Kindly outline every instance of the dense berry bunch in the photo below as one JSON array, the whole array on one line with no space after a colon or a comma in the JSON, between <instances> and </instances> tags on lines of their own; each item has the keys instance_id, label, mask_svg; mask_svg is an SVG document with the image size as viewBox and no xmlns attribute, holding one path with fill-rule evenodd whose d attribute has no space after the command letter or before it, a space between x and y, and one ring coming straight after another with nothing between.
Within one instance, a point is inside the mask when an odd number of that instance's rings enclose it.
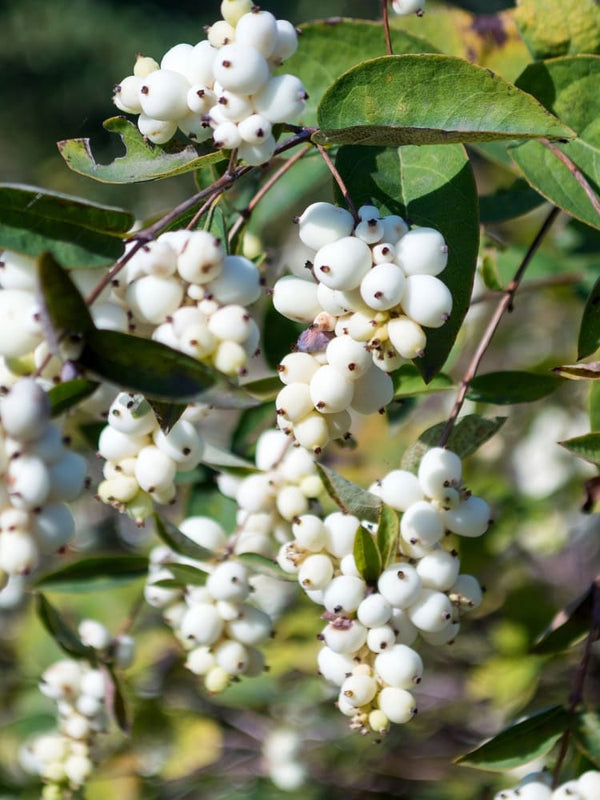
<instances>
[{"instance_id":1,"label":"dense berry bunch","mask_svg":"<svg viewBox=\"0 0 600 800\"><path fill-rule=\"evenodd\" d=\"M85 783L93 769L94 750L99 734L106 732L109 720L109 699L114 690L108 670L99 668L84 660L65 659L52 664L41 676L40 689L44 695L56 702L58 713L58 730L35 737L21 749L20 763L26 771L40 776L46 784L42 797L49 800L64 797L67 790L79 790ZM116 667L128 667L133 659L133 640L127 634L112 638L106 628L96 620L83 620L77 631L83 644L95 651L102 660L109 659Z\"/></svg>"},{"instance_id":2,"label":"dense berry bunch","mask_svg":"<svg viewBox=\"0 0 600 800\"><path fill-rule=\"evenodd\" d=\"M9 574L28 574L37 564L41 556L62 550L74 536L75 525L71 512L65 503L73 501L80 495L84 487L87 466L84 458L66 447L60 429L50 422L50 407L46 393L32 378L21 378L0 401L0 470L2 477L0 484L0 587L4 588Z\"/></svg>"},{"instance_id":3,"label":"dense berry bunch","mask_svg":"<svg viewBox=\"0 0 600 800\"><path fill-rule=\"evenodd\" d=\"M519 784L513 789L502 790L496 794L494 800L597 800L600 796L600 771L592 771L584 773L577 779L567 781L553 790L551 789L552 779L549 773L532 773L521 780Z\"/></svg>"},{"instance_id":4,"label":"dense berry bunch","mask_svg":"<svg viewBox=\"0 0 600 800\"><path fill-rule=\"evenodd\" d=\"M202 142L212 137L217 147L237 151L240 158L250 165L258 165L268 161L275 151L274 124L295 121L304 110L307 94L300 80L294 74L272 74L297 49L297 34L291 22L276 19L270 12L261 10L249 0L224 0L221 6L223 18L208 29L208 38L195 45L180 43L171 48L163 57L160 65L151 58L138 57L132 74L124 78L115 88L114 101L117 107L126 113L139 114L138 127L141 133L156 144L163 144L172 138L178 128L193 141Z\"/></svg>"},{"instance_id":5,"label":"dense berry bunch","mask_svg":"<svg viewBox=\"0 0 600 800\"><path fill-rule=\"evenodd\" d=\"M297 574L300 585L315 602L323 606L328 623L320 635L324 645L319 655L319 668L324 677L340 687L338 706L351 720L351 727L363 731L385 732L391 723L408 722L417 711L412 691L422 678L423 662L412 646L419 635L430 644L443 645L453 641L459 630L461 616L481 603L481 588L474 577L460 574L460 563L457 551L445 549L440 542L448 532L466 536L480 536L489 524L489 508L483 499L471 496L462 484L462 465L458 455L438 447L424 455L417 475L401 470L394 471L373 487L387 504L402 512L399 541L393 562L384 568L374 586L362 578L354 557L355 540L361 523L357 517L337 511L322 520L314 515L302 515L293 525L294 540L281 547L277 560L285 571Z\"/></svg>"},{"instance_id":6,"label":"dense berry bunch","mask_svg":"<svg viewBox=\"0 0 600 800\"><path fill-rule=\"evenodd\" d=\"M134 325L141 333L212 365L224 374L235 375L245 372L248 359L257 352L259 340L258 326L245 307L258 299L261 292L259 271L253 262L242 256L226 255L221 241L206 231L177 230L162 235L136 252L128 263L117 292Z\"/></svg>"},{"instance_id":7,"label":"dense berry bunch","mask_svg":"<svg viewBox=\"0 0 600 800\"><path fill-rule=\"evenodd\" d=\"M180 526L181 532L191 540L207 550L207 561L178 556L167 547L160 546L151 553L149 577L145 590L145 598L150 605L161 609L165 620L187 651L186 667L195 674L202 677L206 689L212 693L222 692L234 678L259 675L264 670L264 656L257 646L271 638L273 627L271 616L256 604L249 602L254 580L246 567L231 554L231 544L225 531L218 523L208 517L196 516L185 519ZM204 585L187 585L182 588L167 588L156 584L173 578L169 563L183 563L205 573L207 579L200 582Z\"/></svg>"},{"instance_id":8,"label":"dense berry bunch","mask_svg":"<svg viewBox=\"0 0 600 800\"><path fill-rule=\"evenodd\" d=\"M308 207L298 220L301 241L316 252L310 265L315 281L287 275L276 282L273 292L274 305L281 314L295 321L307 322L312 326L299 341L296 352L286 356L280 367L280 377L286 385L277 398L280 427L295 437L302 446L319 451L330 439L345 435L350 427L349 409L365 414L375 413L390 402L394 393L392 381L388 374L409 360L423 355L427 343L424 328L437 328L444 324L452 311L452 297L446 285L437 277L446 267L448 250L442 234L431 228L409 228L402 218L395 215L381 216L374 206L361 206L357 223L348 211L325 202L317 202Z\"/></svg>"},{"instance_id":9,"label":"dense berry bunch","mask_svg":"<svg viewBox=\"0 0 600 800\"><path fill-rule=\"evenodd\" d=\"M167 433L162 430L148 401L141 395L119 393L110 407L107 425L100 434L97 453L106 460L103 470L104 478L98 488L98 495L101 500L112 505L121 511L127 511L135 520L142 520L152 512L153 503L164 504L172 502L176 494L175 481L176 471L192 470L200 462L204 448L204 441L195 424L183 415Z\"/></svg>"},{"instance_id":10,"label":"dense berry bunch","mask_svg":"<svg viewBox=\"0 0 600 800\"><path fill-rule=\"evenodd\" d=\"M323 485L317 472L313 454L300 447L291 447L291 440L282 431L268 430L261 434L257 442L255 460L259 472L240 479L224 474L219 481L219 487L223 493L235 499L238 507L235 553L254 552L271 558L275 555L280 544L292 538L291 524L294 519L307 512L323 493Z\"/></svg>"}]
</instances>

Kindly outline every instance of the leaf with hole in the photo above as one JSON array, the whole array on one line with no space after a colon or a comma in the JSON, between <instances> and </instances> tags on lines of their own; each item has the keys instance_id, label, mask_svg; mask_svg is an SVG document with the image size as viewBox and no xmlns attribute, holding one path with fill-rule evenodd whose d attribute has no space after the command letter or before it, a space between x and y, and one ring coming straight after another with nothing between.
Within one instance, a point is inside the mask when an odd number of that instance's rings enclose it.
<instances>
[{"instance_id":1,"label":"leaf with hole","mask_svg":"<svg viewBox=\"0 0 600 800\"><path fill-rule=\"evenodd\" d=\"M142 135L135 124L123 117L119 116L107 119L104 123L104 128L120 137L125 148L125 154L116 158L110 164L102 164L97 161L88 138L72 139L58 142L58 149L70 170L104 183L126 184L167 178L193 171L205 166L227 160L230 156L222 151L207 151L193 144L185 144L179 141L171 141L164 145L155 145L147 141Z\"/></svg>"}]
</instances>

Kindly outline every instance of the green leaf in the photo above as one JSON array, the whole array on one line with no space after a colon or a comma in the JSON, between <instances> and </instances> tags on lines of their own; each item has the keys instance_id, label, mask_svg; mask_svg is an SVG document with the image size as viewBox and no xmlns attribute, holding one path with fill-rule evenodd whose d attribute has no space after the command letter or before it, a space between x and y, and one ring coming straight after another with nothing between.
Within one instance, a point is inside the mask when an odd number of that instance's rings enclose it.
<instances>
[{"instance_id":1,"label":"green leaf","mask_svg":"<svg viewBox=\"0 0 600 800\"><path fill-rule=\"evenodd\" d=\"M472 454L487 441L501 428L505 421L506 417L485 418L475 414L471 414L463 417L456 423L450 435L446 447L464 459ZM406 450L401 461L401 468L415 472L423 455L429 448L439 446L439 440L446 426L445 421L431 427L422 433L417 442Z\"/></svg>"},{"instance_id":2,"label":"green leaf","mask_svg":"<svg viewBox=\"0 0 600 800\"><path fill-rule=\"evenodd\" d=\"M476 187L470 163L463 147L459 145L389 148L353 147L341 147L337 157L336 164L356 205L372 201L382 210L382 214L396 213L416 225L434 227L443 234L449 249L448 265L439 277L447 284L453 296L453 309L449 320L439 329L426 329L427 342L425 355L414 362L426 381L431 380L443 366L455 340L469 306L479 247L478 203Z\"/></svg>"},{"instance_id":3,"label":"green leaf","mask_svg":"<svg viewBox=\"0 0 600 800\"><path fill-rule=\"evenodd\" d=\"M380 56L385 54L385 41L381 25L377 23L359 20L345 19L336 19L300 25L302 33L300 45L296 54L285 62L285 72L300 75L309 96L306 108L302 116L302 124L307 125L315 125L317 121L317 109L319 101L325 91L341 74L362 61ZM400 30L391 30L394 53L410 53L437 52L436 48L423 39ZM331 45L335 38L335 46Z\"/></svg>"},{"instance_id":4,"label":"green leaf","mask_svg":"<svg viewBox=\"0 0 600 800\"><path fill-rule=\"evenodd\" d=\"M237 474L246 475L257 471L256 465L226 450L220 448L210 443L206 443L204 449L202 457L202 462L216 468Z\"/></svg>"},{"instance_id":5,"label":"green leaf","mask_svg":"<svg viewBox=\"0 0 600 800\"><path fill-rule=\"evenodd\" d=\"M262 574L288 582L297 582L297 576L294 574L287 573L274 561L258 553L241 553L236 556L236 559L244 564L251 570L257 573Z\"/></svg>"},{"instance_id":6,"label":"green leaf","mask_svg":"<svg viewBox=\"0 0 600 800\"><path fill-rule=\"evenodd\" d=\"M98 388L99 383L82 378L78 378L73 380L64 382L52 387L48 392L48 397L50 404L52 417L59 416L89 397Z\"/></svg>"},{"instance_id":7,"label":"green leaf","mask_svg":"<svg viewBox=\"0 0 600 800\"><path fill-rule=\"evenodd\" d=\"M157 536L175 552L184 556L202 561L210 560L216 557L214 552L196 543L183 533L174 525L170 521L162 519L156 512L153 516L155 523Z\"/></svg>"},{"instance_id":8,"label":"green leaf","mask_svg":"<svg viewBox=\"0 0 600 800\"><path fill-rule=\"evenodd\" d=\"M566 139L575 136L572 130L551 114L532 97L488 70L456 57L435 54L411 55L379 57L362 63L343 74L325 93L318 110L318 122L320 129L313 138L320 143L373 145L390 147L406 145L443 144L501 139L535 138Z\"/></svg>"},{"instance_id":9,"label":"green leaf","mask_svg":"<svg viewBox=\"0 0 600 800\"><path fill-rule=\"evenodd\" d=\"M135 124L123 117L118 116L106 120L103 125L106 130L119 135L126 150L125 155L118 157L109 164L102 164L96 161L88 138L66 140L58 142L58 148L68 167L78 173L104 183L124 184L147 181L171 177L195 170L228 159L229 155L219 151L207 152L195 145L172 141L164 145L155 145L145 140Z\"/></svg>"},{"instance_id":10,"label":"green leaf","mask_svg":"<svg viewBox=\"0 0 600 800\"><path fill-rule=\"evenodd\" d=\"M600 99L597 88L600 77L600 56L589 55L558 58L528 66L517 81L519 87L533 95L549 110L558 116L578 134L578 138L565 144L554 145L578 167L597 196L600 189ZM531 186L551 202L581 221L595 228L600 228L600 218L588 196L568 167L549 149L540 143L528 142L509 147L509 152Z\"/></svg>"},{"instance_id":11,"label":"green leaf","mask_svg":"<svg viewBox=\"0 0 600 800\"><path fill-rule=\"evenodd\" d=\"M46 250L67 267L96 267L109 265L123 254L124 244L121 235L131 228L135 220L132 214L122 209L91 203L80 198L27 185L0 183L0 250L4 248L35 257Z\"/></svg>"},{"instance_id":12,"label":"green leaf","mask_svg":"<svg viewBox=\"0 0 600 800\"><path fill-rule=\"evenodd\" d=\"M48 338L56 345L57 339L63 335L80 337L96 330L89 309L70 276L61 266L50 253L43 253L40 257L38 263L38 279L43 305L43 315Z\"/></svg>"},{"instance_id":13,"label":"green leaf","mask_svg":"<svg viewBox=\"0 0 600 800\"><path fill-rule=\"evenodd\" d=\"M149 402L154 412L161 429L165 434L168 433L180 418L186 408L184 404L169 402L164 402L154 399L149 399Z\"/></svg>"},{"instance_id":14,"label":"green leaf","mask_svg":"<svg viewBox=\"0 0 600 800\"><path fill-rule=\"evenodd\" d=\"M283 357L290 352L302 332L308 326L290 320L277 312L273 305L269 303L264 320L264 330L270 332L263 337L262 350L267 364L271 369L276 370Z\"/></svg>"},{"instance_id":15,"label":"green leaf","mask_svg":"<svg viewBox=\"0 0 600 800\"><path fill-rule=\"evenodd\" d=\"M560 442L559 444L575 455L587 461L600 466L600 432L593 432L584 435Z\"/></svg>"},{"instance_id":16,"label":"green leaf","mask_svg":"<svg viewBox=\"0 0 600 800\"><path fill-rule=\"evenodd\" d=\"M486 287L488 289L492 291L502 291L503 287L499 272L497 268L497 263L495 258L490 255L486 254L482 257L481 276Z\"/></svg>"},{"instance_id":17,"label":"green leaf","mask_svg":"<svg viewBox=\"0 0 600 800\"><path fill-rule=\"evenodd\" d=\"M172 583L177 586L185 586L189 585L196 586L203 586L206 582L209 573L190 565L167 562L162 565L172 573L174 577L174 581L169 581L169 586ZM154 585L164 585L160 580Z\"/></svg>"},{"instance_id":18,"label":"green leaf","mask_svg":"<svg viewBox=\"0 0 600 800\"><path fill-rule=\"evenodd\" d=\"M109 694L108 698L115 721L122 732L128 736L131 732L131 716L127 706L119 680L112 666L104 664L104 668L108 671L112 685L112 690Z\"/></svg>"},{"instance_id":19,"label":"green leaf","mask_svg":"<svg viewBox=\"0 0 600 800\"><path fill-rule=\"evenodd\" d=\"M398 398L415 396L435 393L453 388L453 380L447 375L440 373L433 378L429 383L425 383L418 370L413 365L406 364L389 374L394 384L394 396Z\"/></svg>"},{"instance_id":20,"label":"green leaf","mask_svg":"<svg viewBox=\"0 0 600 800\"><path fill-rule=\"evenodd\" d=\"M479 769L498 771L505 771L530 762L547 754L570 724L571 716L567 710L560 706L553 706L534 713L515 724L510 725L496 736L473 751L456 759L455 763Z\"/></svg>"},{"instance_id":21,"label":"green leaf","mask_svg":"<svg viewBox=\"0 0 600 800\"><path fill-rule=\"evenodd\" d=\"M232 435L231 442L231 448L232 452L249 459L254 458L256 443L260 435L267 430L273 428L275 417L275 408L273 402L268 402L242 412Z\"/></svg>"},{"instance_id":22,"label":"green leaf","mask_svg":"<svg viewBox=\"0 0 600 800\"><path fill-rule=\"evenodd\" d=\"M515 18L525 42L536 60L579 53L600 53L600 10L595 0L520 0L515 11Z\"/></svg>"},{"instance_id":23,"label":"green leaf","mask_svg":"<svg viewBox=\"0 0 600 800\"><path fill-rule=\"evenodd\" d=\"M45 629L65 653L75 658L87 659L92 663L96 663L96 654L93 648L85 646L57 610L46 598L43 594L39 593L36 597L36 612Z\"/></svg>"},{"instance_id":24,"label":"green leaf","mask_svg":"<svg viewBox=\"0 0 600 800\"><path fill-rule=\"evenodd\" d=\"M522 178L516 178L510 186L500 188L493 194L480 196L480 219L483 224L493 224L507 221L523 215L538 207L544 202L544 198L536 191Z\"/></svg>"},{"instance_id":25,"label":"green leaf","mask_svg":"<svg viewBox=\"0 0 600 800\"><path fill-rule=\"evenodd\" d=\"M270 376L245 383L241 386L247 393L261 401L270 401L275 399L282 387L282 383L278 376Z\"/></svg>"},{"instance_id":26,"label":"green leaf","mask_svg":"<svg viewBox=\"0 0 600 800\"><path fill-rule=\"evenodd\" d=\"M398 543L400 519L398 513L393 509L384 505L381 509L380 517L378 523L376 539L377 545L381 558L382 569L385 569L389 564L394 562L398 549Z\"/></svg>"},{"instance_id":27,"label":"green leaf","mask_svg":"<svg viewBox=\"0 0 600 800\"><path fill-rule=\"evenodd\" d=\"M211 207L206 217L204 226L204 230L208 231L216 238L220 241L226 253L228 253L228 234L225 215L221 206L215 203Z\"/></svg>"},{"instance_id":28,"label":"green leaf","mask_svg":"<svg viewBox=\"0 0 600 800\"><path fill-rule=\"evenodd\" d=\"M590 385L589 405L590 427L591 431L596 431L600 430L600 383L594 382Z\"/></svg>"},{"instance_id":29,"label":"green leaf","mask_svg":"<svg viewBox=\"0 0 600 800\"><path fill-rule=\"evenodd\" d=\"M352 514L363 520L378 522L382 502L379 498L343 477L327 466L317 463L316 467L327 492L337 505L346 513Z\"/></svg>"},{"instance_id":30,"label":"green leaf","mask_svg":"<svg viewBox=\"0 0 600 800\"><path fill-rule=\"evenodd\" d=\"M126 391L139 392L153 399L182 402L198 400L222 407L242 407L255 404L253 400L215 369L185 354L158 342L111 330L93 330L85 335L85 347L77 363L91 373L120 386Z\"/></svg>"},{"instance_id":31,"label":"green leaf","mask_svg":"<svg viewBox=\"0 0 600 800\"><path fill-rule=\"evenodd\" d=\"M531 373L523 371L500 371L477 376L470 381L467 398L474 401L498 404L511 404L536 401L547 396L557 389L562 383L561 379L552 375L546 375Z\"/></svg>"},{"instance_id":32,"label":"green leaf","mask_svg":"<svg viewBox=\"0 0 600 800\"><path fill-rule=\"evenodd\" d=\"M382 558L377 545L374 535L367 530L361 525L356 534L353 551L354 559L358 570L363 579L368 582L376 582L380 575L382 570Z\"/></svg>"},{"instance_id":33,"label":"green leaf","mask_svg":"<svg viewBox=\"0 0 600 800\"><path fill-rule=\"evenodd\" d=\"M600 345L600 277L594 285L587 299L583 314L579 331L578 344L578 360L587 357L596 351Z\"/></svg>"},{"instance_id":34,"label":"green leaf","mask_svg":"<svg viewBox=\"0 0 600 800\"><path fill-rule=\"evenodd\" d=\"M577 715L576 722L572 732L576 746L595 766L598 769L600 769L600 713L589 711Z\"/></svg>"},{"instance_id":35,"label":"green leaf","mask_svg":"<svg viewBox=\"0 0 600 800\"><path fill-rule=\"evenodd\" d=\"M591 585L586 591L558 612L548 627L538 638L532 647L531 652L537 655L545 655L563 652L581 640L591 629L593 622L593 599L594 589Z\"/></svg>"},{"instance_id":36,"label":"green leaf","mask_svg":"<svg viewBox=\"0 0 600 800\"><path fill-rule=\"evenodd\" d=\"M108 556L94 556L70 563L40 577L35 583L36 587L54 591L79 593L93 591L102 590L145 577L148 569L148 561L146 557L140 556L131 556L112 555Z\"/></svg>"}]
</instances>

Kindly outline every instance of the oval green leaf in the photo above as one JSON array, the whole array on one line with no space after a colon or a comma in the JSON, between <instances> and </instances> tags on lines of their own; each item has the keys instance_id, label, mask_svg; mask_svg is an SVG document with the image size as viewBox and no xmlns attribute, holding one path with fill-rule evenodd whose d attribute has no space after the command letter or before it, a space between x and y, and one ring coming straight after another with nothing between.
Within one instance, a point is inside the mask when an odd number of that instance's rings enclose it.
<instances>
[{"instance_id":1,"label":"oval green leaf","mask_svg":"<svg viewBox=\"0 0 600 800\"><path fill-rule=\"evenodd\" d=\"M595 352L600 346L600 277L595 283L587 299L584 309L580 326L578 340L578 359L584 358Z\"/></svg>"},{"instance_id":2,"label":"oval green leaf","mask_svg":"<svg viewBox=\"0 0 600 800\"><path fill-rule=\"evenodd\" d=\"M236 559L247 566L251 570L259 574L263 574L283 581L292 582L297 582L297 576L294 574L287 573L274 561L261 554L255 553L241 553L236 556Z\"/></svg>"},{"instance_id":3,"label":"oval green leaf","mask_svg":"<svg viewBox=\"0 0 600 800\"><path fill-rule=\"evenodd\" d=\"M68 167L78 173L104 183L122 184L148 181L172 177L229 159L229 155L219 151L207 152L194 144L183 144L179 141L173 141L163 145L155 145L145 140L135 124L123 117L111 117L104 122L104 128L112 133L118 134L125 148L125 155L118 157L109 164L102 164L96 161L89 139L85 138L66 140L58 142L58 148Z\"/></svg>"},{"instance_id":4,"label":"oval green leaf","mask_svg":"<svg viewBox=\"0 0 600 800\"><path fill-rule=\"evenodd\" d=\"M50 402L51 412L52 417L59 416L89 397L98 387L99 383L82 378L78 378L73 380L61 383L51 388L48 392L48 398Z\"/></svg>"},{"instance_id":5,"label":"oval green leaf","mask_svg":"<svg viewBox=\"0 0 600 800\"><path fill-rule=\"evenodd\" d=\"M582 55L561 58L529 65L518 80L517 85L537 98L540 102L568 125L578 134L578 138L565 144L553 145L560 151L579 169L596 195L600 192L600 99L597 88L600 77L600 56ZM548 147L536 142L527 142L513 146L508 150L532 187L551 202L581 221L595 228L600 228L600 218L589 197L568 166L559 159Z\"/></svg>"},{"instance_id":6,"label":"oval green leaf","mask_svg":"<svg viewBox=\"0 0 600 800\"><path fill-rule=\"evenodd\" d=\"M0 249L4 248L35 257L44 251L50 252L67 267L99 267L111 264L123 253L124 243L121 235L130 230L136 218L129 212L118 208L91 203L83 199L60 193L21 184L0 184Z\"/></svg>"},{"instance_id":7,"label":"oval green leaf","mask_svg":"<svg viewBox=\"0 0 600 800\"><path fill-rule=\"evenodd\" d=\"M544 198L536 191L522 178L516 178L510 186L500 188L493 194L480 196L480 221L485 224L491 224L505 222L523 215L538 207L544 202Z\"/></svg>"},{"instance_id":8,"label":"oval green leaf","mask_svg":"<svg viewBox=\"0 0 600 800\"><path fill-rule=\"evenodd\" d=\"M593 603L594 589L593 584L582 594L558 612L548 627L538 638L532 647L531 652L537 655L546 655L559 653L565 651L582 639L591 629L593 622Z\"/></svg>"},{"instance_id":9,"label":"oval green leaf","mask_svg":"<svg viewBox=\"0 0 600 800\"><path fill-rule=\"evenodd\" d=\"M354 483L348 480L332 469L322 464L317 463L316 468L323 482L326 491L338 506L346 513L352 514L363 520L374 522L378 521L382 505L382 500Z\"/></svg>"},{"instance_id":10,"label":"oval green leaf","mask_svg":"<svg viewBox=\"0 0 600 800\"><path fill-rule=\"evenodd\" d=\"M343 74L325 94L318 110L319 131L314 138L321 143L353 144L387 146L437 144L527 138L569 139L574 136L573 131L550 113L535 99L490 71L452 56L427 54L417 55L386 56L363 63Z\"/></svg>"},{"instance_id":11,"label":"oval green leaf","mask_svg":"<svg viewBox=\"0 0 600 800\"><path fill-rule=\"evenodd\" d=\"M336 164L356 205L373 201L384 214L398 214L416 225L436 228L443 234L449 249L447 268L439 276L449 288L453 297L453 308L450 318L440 329L426 329L427 341L425 355L414 362L427 383L440 371L448 356L469 306L479 247L478 203L477 190L470 163L463 147L459 145L443 146L384 148L349 146L340 148Z\"/></svg>"},{"instance_id":12,"label":"oval green leaf","mask_svg":"<svg viewBox=\"0 0 600 800\"><path fill-rule=\"evenodd\" d=\"M556 376L531 373L523 371L500 371L477 376L470 381L467 398L474 401L505 405L536 401L549 395L561 385L562 380Z\"/></svg>"},{"instance_id":13,"label":"oval green leaf","mask_svg":"<svg viewBox=\"0 0 600 800\"><path fill-rule=\"evenodd\" d=\"M111 555L92 557L73 562L41 576L35 583L35 587L60 592L79 593L105 589L145 577L148 569L148 558L141 556L129 556Z\"/></svg>"},{"instance_id":14,"label":"oval green leaf","mask_svg":"<svg viewBox=\"0 0 600 800\"><path fill-rule=\"evenodd\" d=\"M43 594L39 593L36 597L36 612L43 626L61 649L67 654L75 658L86 659L92 663L96 663L96 652L93 648L85 646L55 607L51 604Z\"/></svg>"},{"instance_id":15,"label":"oval green leaf","mask_svg":"<svg viewBox=\"0 0 600 800\"><path fill-rule=\"evenodd\" d=\"M508 726L496 736L473 751L456 759L455 763L484 770L501 771L511 769L530 762L545 755L559 739L571 722L571 716L567 710L560 706L552 706L531 715L515 724Z\"/></svg>"},{"instance_id":16,"label":"oval green leaf","mask_svg":"<svg viewBox=\"0 0 600 800\"><path fill-rule=\"evenodd\" d=\"M439 391L444 391L453 388L453 380L447 375L440 373L433 378L429 383L425 383L419 371L413 366L409 364L405 364L390 374L394 384L394 397L399 398L403 398L435 393Z\"/></svg>"},{"instance_id":17,"label":"oval green leaf","mask_svg":"<svg viewBox=\"0 0 600 800\"><path fill-rule=\"evenodd\" d=\"M169 582L175 585L184 587L188 585L195 586L201 586L205 585L209 573L190 565L166 562L162 566L174 575L174 581ZM155 585L162 585L160 581Z\"/></svg>"},{"instance_id":18,"label":"oval green leaf","mask_svg":"<svg viewBox=\"0 0 600 800\"><path fill-rule=\"evenodd\" d=\"M361 525L356 534L353 551L354 559L358 570L362 578L368 582L376 582L380 575L382 570L382 558L374 535L367 530Z\"/></svg>"},{"instance_id":19,"label":"oval green leaf","mask_svg":"<svg viewBox=\"0 0 600 800\"><path fill-rule=\"evenodd\" d=\"M368 21L336 18L332 20L328 20L305 24L300 26L302 34L298 50L285 64L285 72L300 75L309 96L306 108L302 116L302 122L306 125L315 125L317 121L317 110L320 99L325 91L340 75L359 63L385 54L385 40L381 24ZM411 53L438 52L436 48L424 39L401 30L391 30L393 49L396 54ZM332 48L332 40L335 36L335 46Z\"/></svg>"},{"instance_id":20,"label":"oval green leaf","mask_svg":"<svg viewBox=\"0 0 600 800\"><path fill-rule=\"evenodd\" d=\"M382 569L384 569L391 563L395 561L398 547L399 529L400 520L397 512L393 509L384 505L381 509L380 517L378 522L376 539L377 545L381 558Z\"/></svg>"},{"instance_id":21,"label":"oval green leaf","mask_svg":"<svg viewBox=\"0 0 600 800\"><path fill-rule=\"evenodd\" d=\"M84 349L77 363L91 373L120 386L125 390L139 392L151 398L181 402L200 400L222 407L246 407L256 403L217 370L187 355L156 341L144 339L120 332L94 329L86 334Z\"/></svg>"},{"instance_id":22,"label":"oval green leaf","mask_svg":"<svg viewBox=\"0 0 600 800\"><path fill-rule=\"evenodd\" d=\"M596 465L600 466L600 432L594 432L560 442L558 443L570 452L579 457Z\"/></svg>"},{"instance_id":23,"label":"oval green leaf","mask_svg":"<svg viewBox=\"0 0 600 800\"><path fill-rule=\"evenodd\" d=\"M38 260L38 284L42 302L42 315L48 337L50 342L56 344L57 339L64 335L82 336L92 332L95 328L89 309L70 276L50 253L43 253Z\"/></svg>"},{"instance_id":24,"label":"oval green leaf","mask_svg":"<svg viewBox=\"0 0 600 800\"><path fill-rule=\"evenodd\" d=\"M162 541L175 552L184 556L202 561L210 560L216 557L214 552L198 544L189 538L174 525L170 521L162 519L156 512L153 516L157 534Z\"/></svg>"}]
</instances>

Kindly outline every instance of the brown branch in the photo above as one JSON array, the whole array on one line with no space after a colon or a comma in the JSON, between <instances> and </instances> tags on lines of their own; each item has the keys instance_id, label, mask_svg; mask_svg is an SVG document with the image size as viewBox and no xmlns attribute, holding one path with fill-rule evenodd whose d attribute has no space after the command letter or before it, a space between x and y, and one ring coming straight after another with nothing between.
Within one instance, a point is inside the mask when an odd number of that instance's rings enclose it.
<instances>
[{"instance_id":1,"label":"brown branch","mask_svg":"<svg viewBox=\"0 0 600 800\"><path fill-rule=\"evenodd\" d=\"M577 670L573 687L569 699L568 710L569 714L574 714L577 708L582 703L585 682L589 668L593 644L600 638L600 573L594 580L591 587L592 597L592 616L590 629L586 640L583 654ZM563 764L567 754L572 730L567 726L560 740L560 748L553 774L553 788L557 788Z\"/></svg>"},{"instance_id":2,"label":"brown branch","mask_svg":"<svg viewBox=\"0 0 600 800\"><path fill-rule=\"evenodd\" d=\"M343 179L323 146L315 142L315 144L337 184L352 215L356 222L360 221L357 212L357 211Z\"/></svg>"},{"instance_id":3,"label":"brown branch","mask_svg":"<svg viewBox=\"0 0 600 800\"><path fill-rule=\"evenodd\" d=\"M393 50L391 38L391 34L389 21L389 17L388 0L382 0L382 13L385 36L387 55L393 55Z\"/></svg>"},{"instance_id":4,"label":"brown branch","mask_svg":"<svg viewBox=\"0 0 600 800\"><path fill-rule=\"evenodd\" d=\"M230 244L244 223L248 221L255 207L267 193L292 166L296 163L311 149L311 145L307 145L289 159L264 183L251 200L246 208L240 212L240 215L229 231L228 240Z\"/></svg>"},{"instance_id":5,"label":"brown branch","mask_svg":"<svg viewBox=\"0 0 600 800\"><path fill-rule=\"evenodd\" d=\"M470 381L474 378L484 355L488 348L502 318L507 311L512 311L514 298L528 266L536 251L560 212L557 207L553 207L537 234L524 257L512 280L504 292L500 301L467 368L461 381L456 399L448 420L440 439L439 446L444 447L448 441L465 400Z\"/></svg>"},{"instance_id":6,"label":"brown branch","mask_svg":"<svg viewBox=\"0 0 600 800\"><path fill-rule=\"evenodd\" d=\"M600 201L589 183L583 174L569 157L553 143L546 139L541 139L540 142L552 152L567 167L569 171L581 187L590 201L596 212L600 217Z\"/></svg>"}]
</instances>

